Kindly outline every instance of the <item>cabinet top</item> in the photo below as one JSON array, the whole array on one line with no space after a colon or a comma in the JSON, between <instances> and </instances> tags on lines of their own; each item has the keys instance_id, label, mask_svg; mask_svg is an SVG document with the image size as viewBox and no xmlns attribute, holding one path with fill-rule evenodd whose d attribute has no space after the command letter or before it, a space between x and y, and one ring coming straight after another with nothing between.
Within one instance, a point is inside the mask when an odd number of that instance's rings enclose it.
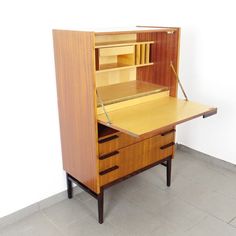
<instances>
[{"instance_id":1,"label":"cabinet top","mask_svg":"<svg viewBox=\"0 0 236 236\"><path fill-rule=\"evenodd\" d=\"M109 28L91 29L85 28L87 29L80 29L77 31L88 32L93 32L97 35L116 34L118 33L121 34L144 32L157 32L155 31L162 32L171 32L181 29L178 27L170 27L152 26L137 26L135 27L123 27ZM78 30L74 30L72 31L76 31Z\"/></svg>"}]
</instances>

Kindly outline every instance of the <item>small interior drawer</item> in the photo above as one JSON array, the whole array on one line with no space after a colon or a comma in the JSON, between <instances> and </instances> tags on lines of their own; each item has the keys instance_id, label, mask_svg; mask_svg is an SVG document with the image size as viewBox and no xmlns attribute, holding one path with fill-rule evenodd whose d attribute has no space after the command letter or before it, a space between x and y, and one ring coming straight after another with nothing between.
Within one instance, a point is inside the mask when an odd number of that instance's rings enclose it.
<instances>
[{"instance_id":1,"label":"small interior drawer","mask_svg":"<svg viewBox=\"0 0 236 236\"><path fill-rule=\"evenodd\" d=\"M134 46L120 46L122 47L117 47L103 48L99 49L99 55L102 56L114 56L128 54L133 54L134 52Z\"/></svg>"}]
</instances>

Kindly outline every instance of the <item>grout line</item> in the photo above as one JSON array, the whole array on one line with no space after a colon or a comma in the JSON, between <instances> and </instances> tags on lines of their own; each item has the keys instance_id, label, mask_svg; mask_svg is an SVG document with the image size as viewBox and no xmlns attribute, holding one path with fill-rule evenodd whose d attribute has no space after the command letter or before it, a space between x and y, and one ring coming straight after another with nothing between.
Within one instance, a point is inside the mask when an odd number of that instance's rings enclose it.
<instances>
[{"instance_id":1,"label":"grout line","mask_svg":"<svg viewBox=\"0 0 236 236\"><path fill-rule=\"evenodd\" d=\"M188 201L185 201L187 200L180 198L178 195L177 198L181 199L181 200L195 208L206 214L211 217L212 217L222 222L223 222L223 223L228 225L228 222L227 222L222 219L221 219L207 211L203 209L198 207L192 203Z\"/></svg>"},{"instance_id":2,"label":"grout line","mask_svg":"<svg viewBox=\"0 0 236 236\"><path fill-rule=\"evenodd\" d=\"M229 221L227 223L229 224L236 219L236 216L234 217Z\"/></svg>"},{"instance_id":3,"label":"grout line","mask_svg":"<svg viewBox=\"0 0 236 236\"><path fill-rule=\"evenodd\" d=\"M66 236L66 235L63 231L58 225L53 222L53 220L51 220L41 209L40 212L45 219L51 224L60 232L61 232L62 235Z\"/></svg>"},{"instance_id":4,"label":"grout line","mask_svg":"<svg viewBox=\"0 0 236 236\"><path fill-rule=\"evenodd\" d=\"M184 232L188 232L189 231L193 228L198 225L208 217L209 217L209 215L205 215L202 219L198 219L200 220L198 221L191 226L185 230L184 231ZM204 211L204 213L205 213L205 212Z\"/></svg>"}]
</instances>

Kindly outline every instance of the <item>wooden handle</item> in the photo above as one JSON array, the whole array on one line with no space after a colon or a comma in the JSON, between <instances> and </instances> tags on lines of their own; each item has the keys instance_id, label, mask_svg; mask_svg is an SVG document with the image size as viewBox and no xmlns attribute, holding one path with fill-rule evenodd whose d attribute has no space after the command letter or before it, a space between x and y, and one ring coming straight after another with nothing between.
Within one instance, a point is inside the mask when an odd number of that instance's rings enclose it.
<instances>
[{"instance_id":1,"label":"wooden handle","mask_svg":"<svg viewBox=\"0 0 236 236\"><path fill-rule=\"evenodd\" d=\"M110 137L99 140L98 143L104 143L112 140L115 139L119 138L119 136L117 135L114 135L110 136Z\"/></svg>"},{"instance_id":2,"label":"wooden handle","mask_svg":"<svg viewBox=\"0 0 236 236\"><path fill-rule=\"evenodd\" d=\"M103 175L104 175L119 168L120 167L116 165L114 166L109 168L103 171L102 171L98 174Z\"/></svg>"},{"instance_id":3,"label":"wooden handle","mask_svg":"<svg viewBox=\"0 0 236 236\"><path fill-rule=\"evenodd\" d=\"M99 160L103 160L112 156L119 154L119 151L115 151L111 152L107 154L103 155L99 157Z\"/></svg>"},{"instance_id":4,"label":"wooden handle","mask_svg":"<svg viewBox=\"0 0 236 236\"><path fill-rule=\"evenodd\" d=\"M216 108L212 108L214 109L203 114L203 118L207 118L208 117L216 114L217 113L217 109Z\"/></svg>"},{"instance_id":5,"label":"wooden handle","mask_svg":"<svg viewBox=\"0 0 236 236\"><path fill-rule=\"evenodd\" d=\"M173 133L177 131L174 129L171 130L167 131L163 133L161 133L161 136L165 136L171 133Z\"/></svg>"},{"instance_id":6,"label":"wooden handle","mask_svg":"<svg viewBox=\"0 0 236 236\"><path fill-rule=\"evenodd\" d=\"M160 149L163 150L176 144L173 142L170 143L162 146L161 145Z\"/></svg>"}]
</instances>

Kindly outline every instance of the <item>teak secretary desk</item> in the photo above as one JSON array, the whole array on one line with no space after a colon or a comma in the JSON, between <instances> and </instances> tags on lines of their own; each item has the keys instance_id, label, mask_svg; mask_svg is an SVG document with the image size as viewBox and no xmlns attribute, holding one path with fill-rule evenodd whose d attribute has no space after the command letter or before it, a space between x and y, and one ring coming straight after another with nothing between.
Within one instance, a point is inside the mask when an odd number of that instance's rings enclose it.
<instances>
[{"instance_id":1,"label":"teak secretary desk","mask_svg":"<svg viewBox=\"0 0 236 236\"><path fill-rule=\"evenodd\" d=\"M179 124L200 116L206 117L216 113L217 109L189 101L186 96L185 100L177 98L178 76L179 33L181 29L170 27L135 27L134 29L98 32L59 30L53 30L56 74L63 163L63 167L67 174L67 183L68 197L72 199L72 182L74 182L98 200L98 213L99 223L103 223L103 198L105 189L140 172L159 164L164 165L167 169L167 187L171 182L171 161L174 155L175 133L175 126Z\"/></svg>"}]
</instances>

